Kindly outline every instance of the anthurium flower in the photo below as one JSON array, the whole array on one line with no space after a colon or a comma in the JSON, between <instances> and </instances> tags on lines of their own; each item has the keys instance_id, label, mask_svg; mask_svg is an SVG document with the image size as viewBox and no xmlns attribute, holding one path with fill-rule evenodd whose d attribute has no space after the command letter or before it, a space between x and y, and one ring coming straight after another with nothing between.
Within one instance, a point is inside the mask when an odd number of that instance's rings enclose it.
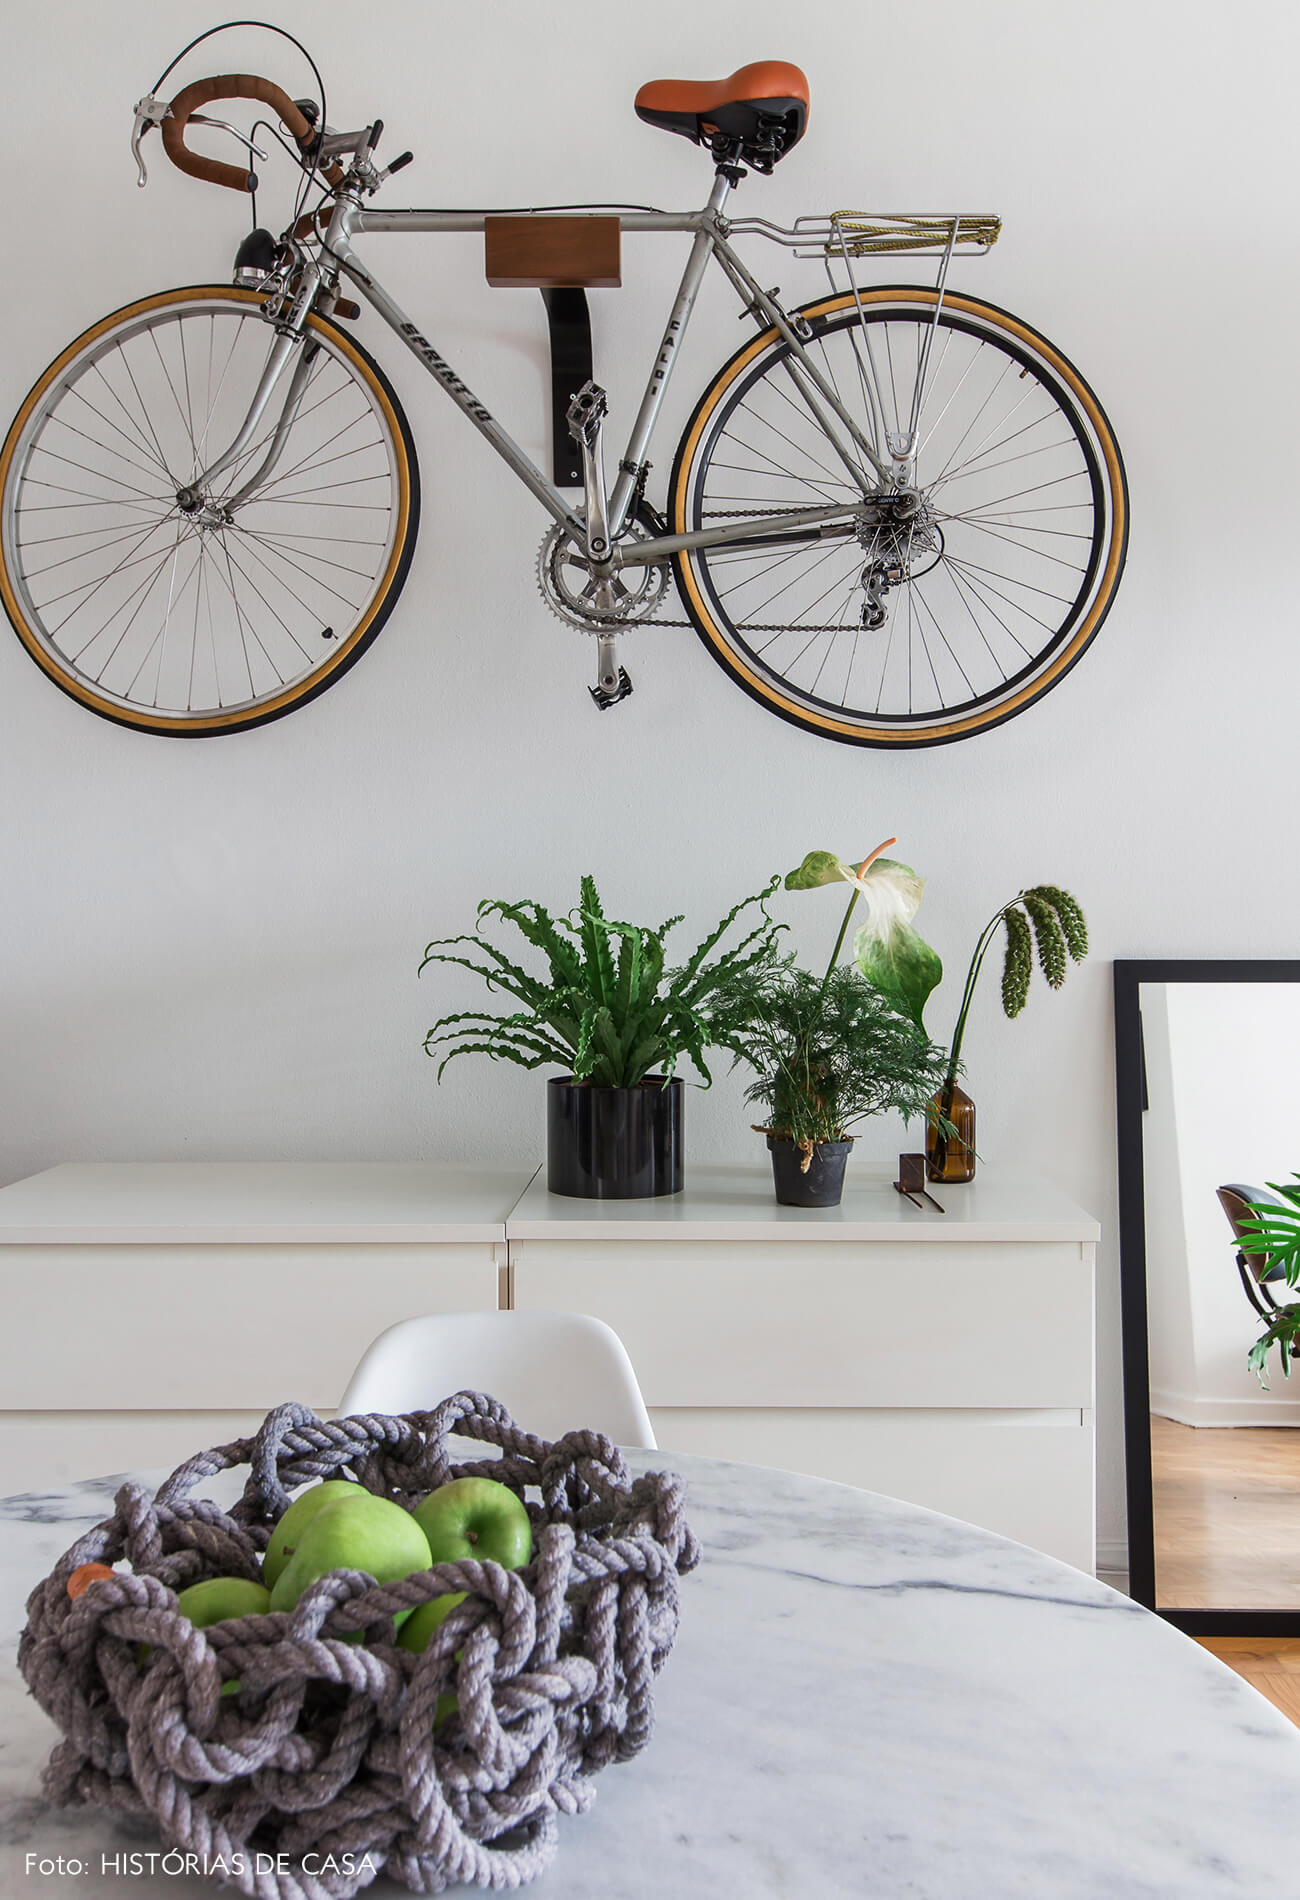
<instances>
[{"instance_id":1,"label":"anthurium flower","mask_svg":"<svg viewBox=\"0 0 1300 1900\"><path fill-rule=\"evenodd\" d=\"M789 891L811 889L843 881L849 883L865 902L868 915L853 937L853 953L861 974L901 1012L922 1028L925 1001L942 978L942 963L936 952L910 926L920 905L925 882L909 867L882 855L897 840L891 837L882 842L855 867L829 851L810 851L799 866L785 877L784 885Z\"/></svg>"},{"instance_id":2,"label":"anthurium flower","mask_svg":"<svg viewBox=\"0 0 1300 1900\"><path fill-rule=\"evenodd\" d=\"M869 868L896 839L891 837L880 844L856 867L841 860L834 853L827 851L813 851L808 853L798 868L785 876L784 887L788 890L799 890L815 888L840 881L845 881L856 886L861 891L865 891L864 878Z\"/></svg>"},{"instance_id":3,"label":"anthurium flower","mask_svg":"<svg viewBox=\"0 0 1300 1900\"><path fill-rule=\"evenodd\" d=\"M877 856L858 884L867 905L867 917L854 934L853 953L860 972L902 1012L922 1028L925 1002L942 977L942 960L910 925L922 900L925 883L908 865Z\"/></svg>"}]
</instances>

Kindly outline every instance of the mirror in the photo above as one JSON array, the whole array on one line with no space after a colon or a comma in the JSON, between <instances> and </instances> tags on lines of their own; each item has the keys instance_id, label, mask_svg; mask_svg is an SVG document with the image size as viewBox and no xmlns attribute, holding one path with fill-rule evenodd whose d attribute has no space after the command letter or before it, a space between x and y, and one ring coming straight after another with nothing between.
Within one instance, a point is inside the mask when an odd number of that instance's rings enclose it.
<instances>
[{"instance_id":1,"label":"mirror","mask_svg":"<svg viewBox=\"0 0 1300 1900\"><path fill-rule=\"evenodd\" d=\"M1130 1594L1191 1634L1300 1633L1300 1360L1286 1378L1277 1347L1269 1354L1266 1391L1246 1361L1266 1323L1253 1307L1254 1277L1238 1268L1238 1244L1216 1190L1228 1184L1288 1183L1300 1169L1300 1116L1293 1062L1300 1045L1300 962L1117 961L1114 968L1121 1267ZM1279 1305L1300 1298L1282 1285L1274 1290Z\"/></svg>"}]
</instances>

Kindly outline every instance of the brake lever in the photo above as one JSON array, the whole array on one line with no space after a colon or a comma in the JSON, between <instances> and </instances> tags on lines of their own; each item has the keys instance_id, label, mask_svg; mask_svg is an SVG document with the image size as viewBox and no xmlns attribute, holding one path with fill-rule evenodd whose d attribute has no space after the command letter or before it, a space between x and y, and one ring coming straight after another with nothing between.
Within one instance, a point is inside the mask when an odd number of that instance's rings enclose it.
<instances>
[{"instance_id":1,"label":"brake lever","mask_svg":"<svg viewBox=\"0 0 1300 1900\"><path fill-rule=\"evenodd\" d=\"M134 107L135 119L131 142L132 153L138 168L137 188L144 188L147 183L147 171L141 151L141 141L145 133L154 126L161 126L164 119L171 116L170 104L152 95L145 95Z\"/></svg>"},{"instance_id":2,"label":"brake lever","mask_svg":"<svg viewBox=\"0 0 1300 1900\"><path fill-rule=\"evenodd\" d=\"M171 116L171 104L152 95L147 95L135 105L135 121L130 145L138 168L137 186L142 189L147 183L147 171L141 150L141 141L147 131ZM228 122L199 112L192 112L189 122L213 126L226 131L258 158L265 161L269 154Z\"/></svg>"}]
</instances>

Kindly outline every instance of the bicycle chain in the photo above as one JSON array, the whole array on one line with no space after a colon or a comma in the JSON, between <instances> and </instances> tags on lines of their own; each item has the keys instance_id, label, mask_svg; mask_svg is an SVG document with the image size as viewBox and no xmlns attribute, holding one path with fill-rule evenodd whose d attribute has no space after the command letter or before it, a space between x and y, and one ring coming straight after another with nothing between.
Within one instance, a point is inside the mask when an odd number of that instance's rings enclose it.
<instances>
[{"instance_id":1,"label":"bicycle chain","mask_svg":"<svg viewBox=\"0 0 1300 1900\"><path fill-rule=\"evenodd\" d=\"M794 630L811 633L859 631L839 623L801 623L793 630L788 623L756 623L737 630L749 634L772 634ZM656 611L644 619L611 624L619 631L630 631L637 626L683 627L692 628L695 624L691 619L662 617ZM775 516L786 510L753 508L704 511L703 518L734 519L740 517ZM569 616L559 613L539 579L539 590L550 611L568 624L574 624ZM591 631L600 631L594 622Z\"/></svg>"},{"instance_id":2,"label":"bicycle chain","mask_svg":"<svg viewBox=\"0 0 1300 1900\"><path fill-rule=\"evenodd\" d=\"M788 623L754 623L736 631L759 634L776 633L794 630L813 633L858 631L839 623L801 623L793 630ZM738 517L773 516L785 513L785 509L771 508L765 509L754 508L703 511L703 518L733 519ZM645 624L691 627L696 624L688 619L656 619Z\"/></svg>"},{"instance_id":3,"label":"bicycle chain","mask_svg":"<svg viewBox=\"0 0 1300 1900\"><path fill-rule=\"evenodd\" d=\"M736 630L745 634L772 634L792 631L814 633L826 632L835 633L858 632L862 629L843 623L759 623L747 625ZM629 622L623 630L630 631L639 626L656 627L693 627L696 623L686 618L661 618L657 616L638 622Z\"/></svg>"}]
</instances>

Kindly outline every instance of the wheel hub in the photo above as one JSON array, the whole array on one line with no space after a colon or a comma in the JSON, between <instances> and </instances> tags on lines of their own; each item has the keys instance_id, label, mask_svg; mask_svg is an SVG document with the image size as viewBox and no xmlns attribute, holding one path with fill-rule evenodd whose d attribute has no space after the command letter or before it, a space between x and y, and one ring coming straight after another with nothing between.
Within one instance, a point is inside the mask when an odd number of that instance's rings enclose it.
<instances>
[{"instance_id":1,"label":"wheel hub","mask_svg":"<svg viewBox=\"0 0 1300 1900\"><path fill-rule=\"evenodd\" d=\"M933 512L915 491L905 491L896 496L889 507L877 512L874 519L859 526L858 539L865 555L859 582L865 596L860 613L860 624L871 631L883 626L888 616L887 597L891 589L919 579L937 565L944 552L944 535Z\"/></svg>"},{"instance_id":2,"label":"wheel hub","mask_svg":"<svg viewBox=\"0 0 1300 1900\"><path fill-rule=\"evenodd\" d=\"M223 529L233 525L233 515L230 509L192 489L178 490L176 501L178 509L190 524L200 529Z\"/></svg>"}]
</instances>

